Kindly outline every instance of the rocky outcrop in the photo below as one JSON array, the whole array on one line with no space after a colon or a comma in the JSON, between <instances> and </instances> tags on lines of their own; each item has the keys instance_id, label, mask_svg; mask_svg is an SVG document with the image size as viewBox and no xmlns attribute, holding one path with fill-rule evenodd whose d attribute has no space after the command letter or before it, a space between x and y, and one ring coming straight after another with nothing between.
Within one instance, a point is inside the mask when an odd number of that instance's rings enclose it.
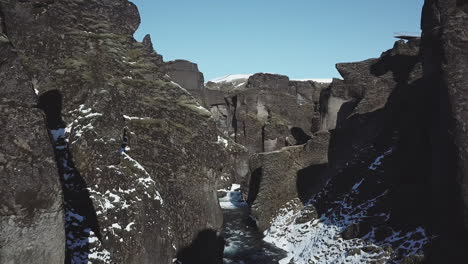
<instances>
[{"instance_id":1,"label":"rocky outcrop","mask_svg":"<svg viewBox=\"0 0 468 264\"><path fill-rule=\"evenodd\" d=\"M431 134L432 150L432 164L430 174L431 203L435 210L439 212L432 220L432 228L439 236L430 249L429 263L450 262L456 263L466 262L468 257L465 249L468 247L468 172L466 164L468 139L465 129L465 124L468 119L466 108L468 76L467 68L468 58L467 32L468 24L468 4L464 1L451 0L447 1L427 0L424 6L422 18L422 48L424 71L424 85L429 88L430 99L432 107L429 112L432 117Z\"/></svg>"},{"instance_id":2,"label":"rocky outcrop","mask_svg":"<svg viewBox=\"0 0 468 264\"><path fill-rule=\"evenodd\" d=\"M344 262L349 259L361 263L389 262L398 263L420 259L429 242L428 220L431 212L425 202L430 196L424 176L428 173L427 165L430 161L429 141L427 135L427 120L423 115L430 107L426 100L420 98L424 88L421 84L422 70L418 39L407 42L398 41L392 49L382 54L380 58L354 63L337 64L337 68L343 77L343 81L335 79L330 87L322 92L320 102L321 130L331 129L328 149L328 165L321 170L309 170L304 173L306 178L325 179L320 182L301 183L310 199L301 210L291 210L293 200L278 210L266 233L266 240L288 251L294 263L306 263L317 260L321 263L332 263L337 260Z\"/></svg>"},{"instance_id":3,"label":"rocky outcrop","mask_svg":"<svg viewBox=\"0 0 468 264\"><path fill-rule=\"evenodd\" d=\"M337 71L343 76L344 80L334 79L329 88L323 91L321 95L320 107L321 115L321 130L331 130L343 126L346 119L354 115L358 116L384 108L390 95L398 86L405 85L414 81L421 77L421 63L418 56L419 50L419 40L413 40L407 43L400 41L396 42L392 49L382 54L381 59L371 59L355 63L340 63L336 65Z\"/></svg>"},{"instance_id":4,"label":"rocky outcrop","mask_svg":"<svg viewBox=\"0 0 468 264\"><path fill-rule=\"evenodd\" d=\"M251 207L251 215L255 218L257 226L262 232L268 228L271 222L276 216L278 210L286 206L291 200L295 200L295 204L300 205L302 201L304 204L311 195L306 192L311 191L302 187L309 185L321 186L320 182L324 180L320 176L320 171L327 167L328 159L329 132L320 132L315 135L305 145L286 147L278 151L255 154L251 159L250 166L251 175L247 179L248 185L243 189L247 196L247 201Z\"/></svg>"},{"instance_id":5,"label":"rocky outcrop","mask_svg":"<svg viewBox=\"0 0 468 264\"><path fill-rule=\"evenodd\" d=\"M40 95L40 108L47 114L47 125L53 136L60 175L64 184L67 263L171 263L177 252L190 244L201 232L218 229L223 222L215 191L217 183L227 165L225 150L217 135L217 131L210 112L202 107L185 89L167 79L161 58L153 49L148 37L141 43L135 41L132 36L140 22L137 8L126 0L82 1L3 1L0 6L6 34L20 57L20 62ZM43 204L30 204L45 209L58 207L47 198ZM38 132L38 145L44 137L39 128L27 128ZM28 117L31 122L40 119L36 109L34 114ZM61 196L50 188L47 195ZM46 169L40 174L34 173L34 177L45 177ZM14 82L9 78L2 78L2 82ZM37 248L53 246L52 242ZM44 261L44 263L57 263L61 261ZM49 143L42 148L51 150Z\"/></svg>"},{"instance_id":6,"label":"rocky outcrop","mask_svg":"<svg viewBox=\"0 0 468 264\"><path fill-rule=\"evenodd\" d=\"M220 129L238 143L248 148L250 153L274 151L286 146L305 144L312 134L319 130L319 118L318 104L320 97L320 93L327 85L309 81L290 81L287 76L260 73L250 76L247 80L235 82L208 83L206 92L207 102Z\"/></svg>"},{"instance_id":7,"label":"rocky outcrop","mask_svg":"<svg viewBox=\"0 0 468 264\"><path fill-rule=\"evenodd\" d=\"M200 103L204 105L204 89L205 91L204 82L204 77L202 73L198 69L197 64L184 60L176 60L165 63L165 68L170 78L176 83L180 85L193 95Z\"/></svg>"},{"instance_id":8,"label":"rocky outcrop","mask_svg":"<svg viewBox=\"0 0 468 264\"><path fill-rule=\"evenodd\" d=\"M321 130L331 130L328 160L328 166L318 174L329 181L320 188L312 184L305 188L321 189L303 209L298 210L294 199L281 207L266 233L266 240L288 251L290 260L296 263L308 263L317 261L323 263L345 262L349 259L361 263L389 262L394 263L463 263L467 261L466 250L468 237L466 231L465 145L464 136L466 79L466 52L467 4L463 1L426 1L422 21L423 35L421 41L416 38L407 42L399 41L379 58L356 63L337 64L337 68L344 80L334 80L330 87L322 92L320 100Z\"/></svg>"},{"instance_id":9,"label":"rocky outcrop","mask_svg":"<svg viewBox=\"0 0 468 264\"><path fill-rule=\"evenodd\" d=\"M0 140L0 197L2 204L0 211L0 263L63 263L65 258L65 243L63 197L53 150L42 111L36 108L37 102L37 97L34 93L33 84L21 64L19 57L7 36L2 34L0 40L0 132L2 136ZM4 32L0 26L0 34ZM0 16L0 22L4 18Z\"/></svg>"}]
</instances>

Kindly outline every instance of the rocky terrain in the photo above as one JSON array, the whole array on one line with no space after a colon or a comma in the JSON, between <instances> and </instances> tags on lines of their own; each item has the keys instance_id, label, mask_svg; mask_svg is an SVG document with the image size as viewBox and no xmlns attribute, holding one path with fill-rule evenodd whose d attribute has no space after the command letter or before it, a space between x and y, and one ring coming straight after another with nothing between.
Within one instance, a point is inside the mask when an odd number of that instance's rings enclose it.
<instances>
[{"instance_id":1,"label":"rocky terrain","mask_svg":"<svg viewBox=\"0 0 468 264\"><path fill-rule=\"evenodd\" d=\"M188 246L202 231L219 229L223 222L215 191L217 182L227 168L224 141L219 136L209 113L187 91L167 78L161 56L154 52L149 36L141 44L131 37L140 23L137 7L126 1L2 1L0 8L2 31L2 116L4 143L2 147L2 196L7 203L1 210L2 235L0 241L2 263L62 263L65 258L67 263L171 263L177 252Z\"/></svg>"},{"instance_id":2,"label":"rocky terrain","mask_svg":"<svg viewBox=\"0 0 468 264\"><path fill-rule=\"evenodd\" d=\"M291 81L287 76L272 74L258 73L238 79L234 78L212 82L207 83L205 91L205 101L224 135L229 136L238 143L247 147L250 153L274 151L286 146L304 144L310 137L312 133L319 130L320 117L317 109L321 91L329 85L312 81Z\"/></svg>"},{"instance_id":3,"label":"rocky terrain","mask_svg":"<svg viewBox=\"0 0 468 264\"><path fill-rule=\"evenodd\" d=\"M426 0L422 16L422 37L398 42L378 58L335 65L343 78L326 83L309 80L290 80L287 76L265 73L226 76L206 83L196 64L183 60L166 62L154 49L149 34L140 43L132 37L141 20L135 5L126 0L83 1L79 0L6 0L0 2L0 117L2 137L0 147L0 195L3 201L0 211L0 263L179 263L212 264L224 263L426 263L464 263L468 261L468 195L467 134L465 130L468 77L468 2L460 0Z\"/></svg>"},{"instance_id":4,"label":"rocky terrain","mask_svg":"<svg viewBox=\"0 0 468 264\"><path fill-rule=\"evenodd\" d=\"M466 252L468 238L463 220L466 203L463 154L463 104L465 92L461 89L467 78L463 66L466 62L466 4L461 1L444 2L426 1L422 21L423 35L421 40L399 41L379 58L355 63L336 64L343 80L335 79L331 85L322 92L320 101L321 129L330 131L330 141L327 154L318 148L328 162L325 166L312 165L301 170L295 169L281 179L296 178L296 193L289 197L290 201L279 206L275 203L284 197L273 201L260 198L278 188L278 180L268 180L275 175L266 163L267 172L263 173L262 166L253 166L247 197L251 204L253 213L261 230L265 230L265 240L287 251L289 256L279 263L464 263L468 259ZM282 163L281 169L296 166L300 158L291 159L284 153L281 161L275 160L273 164ZM305 187L310 199L300 199ZM261 154L279 157L278 152ZM287 153L291 150L281 149Z\"/></svg>"},{"instance_id":5,"label":"rocky terrain","mask_svg":"<svg viewBox=\"0 0 468 264\"><path fill-rule=\"evenodd\" d=\"M37 109L38 98L34 93L33 84L20 60L19 54L4 35L0 35L0 131L2 135L0 145L0 195L2 202L0 209L0 263L64 263L65 236L64 225L63 196L53 150L43 114L41 110ZM4 31L4 25L0 23L0 30Z\"/></svg>"}]
</instances>

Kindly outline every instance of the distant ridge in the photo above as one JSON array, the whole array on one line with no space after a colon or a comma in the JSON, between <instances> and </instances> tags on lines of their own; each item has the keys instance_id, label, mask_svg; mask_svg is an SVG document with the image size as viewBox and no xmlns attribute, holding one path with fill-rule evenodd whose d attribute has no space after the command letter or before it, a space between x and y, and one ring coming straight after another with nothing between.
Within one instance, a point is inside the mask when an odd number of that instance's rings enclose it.
<instances>
[{"instance_id":1,"label":"distant ridge","mask_svg":"<svg viewBox=\"0 0 468 264\"><path fill-rule=\"evenodd\" d=\"M209 81L210 82L216 83L231 82L238 80L246 80L251 76L255 74L231 74L229 75L228 75L216 78ZM308 78L304 79L289 79L292 81L312 81L320 83L331 83L333 79L331 78Z\"/></svg>"}]
</instances>

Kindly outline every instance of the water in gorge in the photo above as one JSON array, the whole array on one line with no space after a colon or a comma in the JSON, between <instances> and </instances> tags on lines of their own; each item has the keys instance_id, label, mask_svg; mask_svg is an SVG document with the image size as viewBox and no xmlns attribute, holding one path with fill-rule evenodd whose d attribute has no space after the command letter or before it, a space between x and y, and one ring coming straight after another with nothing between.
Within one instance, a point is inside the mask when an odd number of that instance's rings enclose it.
<instances>
[{"instance_id":1,"label":"water in gorge","mask_svg":"<svg viewBox=\"0 0 468 264\"><path fill-rule=\"evenodd\" d=\"M262 233L257 231L249 216L249 209L247 204L243 199L238 185L233 184L230 189L219 191L219 201L222 208L224 218L224 222L222 234L226 240L224 251L224 264L274 264L286 257L286 253L282 250L264 241Z\"/></svg>"}]
</instances>

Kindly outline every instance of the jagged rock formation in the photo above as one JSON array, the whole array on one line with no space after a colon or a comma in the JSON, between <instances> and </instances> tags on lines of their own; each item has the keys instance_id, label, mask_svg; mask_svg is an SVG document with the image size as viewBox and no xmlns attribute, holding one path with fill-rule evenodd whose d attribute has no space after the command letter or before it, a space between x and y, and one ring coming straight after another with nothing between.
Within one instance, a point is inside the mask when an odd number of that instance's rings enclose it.
<instances>
[{"instance_id":1,"label":"jagged rock formation","mask_svg":"<svg viewBox=\"0 0 468 264\"><path fill-rule=\"evenodd\" d=\"M47 124L53 136L65 200L66 224L58 232L66 232L67 262L86 263L171 263L177 252L188 245L204 230L218 229L223 222L215 191L217 182L227 166L223 140L218 137L210 112L200 106L186 90L168 80L161 56L154 52L149 36L140 44L131 37L140 23L138 12L134 5L124 0L86 1L68 0L64 1L3 1L0 6L5 34L19 56L19 62L25 69L26 77L31 79L40 96L40 107L47 114ZM60 192L48 191L56 197L45 204L31 205L46 209L53 209L60 205ZM36 144L46 143L41 149L52 149L39 125L28 130L38 131ZM43 173L52 179L58 180L53 162ZM38 122L41 116L36 113L28 117L27 122ZM51 242L50 246L63 241L62 237ZM41 263L60 263L52 259ZM62 225L59 218L54 226ZM61 212L54 216L60 218Z\"/></svg>"},{"instance_id":2,"label":"jagged rock formation","mask_svg":"<svg viewBox=\"0 0 468 264\"><path fill-rule=\"evenodd\" d=\"M197 99L200 100L200 104L204 104L204 89L205 91L204 82L204 78L203 73L199 72L197 64L184 60L175 60L175 61L166 62L165 66L167 73L172 80L186 89Z\"/></svg>"},{"instance_id":3,"label":"jagged rock formation","mask_svg":"<svg viewBox=\"0 0 468 264\"><path fill-rule=\"evenodd\" d=\"M298 197L288 196L289 202L285 204L281 194L270 203L262 199L262 194L271 198L270 190L277 188L288 193L294 186L290 173L281 177L288 187L269 179L278 174L279 169L264 162L269 168L266 177L259 177L262 173L254 158L249 187L259 186L256 190L248 189L248 198L255 216L275 216L270 224L267 219L257 219L262 230L267 228L265 240L289 252L287 262L298 263L463 263L467 261L468 236L466 231L467 199L465 168L466 150L464 123L467 118L465 109L467 77L466 69L467 57L466 33L468 14L466 1L435 1L425 2L422 22L423 34L421 42L417 39L396 42L394 47L379 58L356 63L337 64L337 68L344 80L335 80L320 96L320 130L330 130L331 135L328 150L328 164L321 169L308 171L305 177L312 180L305 186L299 184L299 173L296 179L297 194L300 186L309 190L310 200L304 200L304 206L298 205ZM291 150L284 149L278 152L260 154L275 160ZM283 168L302 167L296 162L283 158ZM330 179L326 184L319 186L312 179ZM277 208L276 200L284 204Z\"/></svg>"},{"instance_id":4,"label":"jagged rock formation","mask_svg":"<svg viewBox=\"0 0 468 264\"><path fill-rule=\"evenodd\" d=\"M2 136L0 140L0 196L2 203L0 210L0 263L63 263L65 256L65 241L63 203L61 188L50 137L47 130L43 113L36 108L37 100L32 83L21 64L17 53L4 33L6 29L0 26L0 132ZM4 19L0 14L0 23Z\"/></svg>"},{"instance_id":5,"label":"jagged rock formation","mask_svg":"<svg viewBox=\"0 0 468 264\"><path fill-rule=\"evenodd\" d=\"M223 222L215 190L245 180L244 191L260 231L265 231L265 239L288 252L287 263L464 263L468 258L468 192L466 114L468 4L461 0L426 0L422 22L423 40L399 41L379 58L336 65L344 80L335 79L330 86L310 81L292 81L284 75L257 74L203 84L203 77L195 63L180 60L166 63L154 49L149 35L140 44L131 37L140 23L136 6L124 0L81 1L29 0L22 1L4 0L0 4L0 123L3 136L0 146L0 195L4 202L0 210L0 263L172 263L176 257L183 262L215 263L220 261L223 240L217 233Z\"/></svg>"},{"instance_id":6,"label":"jagged rock formation","mask_svg":"<svg viewBox=\"0 0 468 264\"><path fill-rule=\"evenodd\" d=\"M302 175L296 174L296 188L305 188L312 200L302 199L305 207L301 208L294 199L275 212L276 216L267 232L266 240L288 251L294 263L339 263L349 261L356 263L370 263L381 262L398 263L420 259L430 238L426 226L430 212L424 202L430 195L424 177L429 171L423 168L429 160L428 138L420 135L426 130L426 119L421 117L427 107L426 101L414 102L424 87L420 85L422 70L418 39L406 43L402 41L396 42L394 48L382 54L381 58L355 63L338 64L337 68L345 80L334 80L331 86L321 93L320 104L322 129L331 129L328 149L328 163L316 171L313 166L305 167ZM305 179L310 179L309 184L298 184ZM316 178L329 180L314 182Z\"/></svg>"},{"instance_id":7,"label":"jagged rock formation","mask_svg":"<svg viewBox=\"0 0 468 264\"><path fill-rule=\"evenodd\" d=\"M206 89L206 101L220 129L238 143L248 148L250 153L254 153L277 150L289 145L304 144L310 137L312 133L319 130L319 121L318 102L320 98L320 93L327 85L309 81L290 81L287 76L259 73L251 76L246 80L241 78L226 82L208 82Z\"/></svg>"}]
</instances>

